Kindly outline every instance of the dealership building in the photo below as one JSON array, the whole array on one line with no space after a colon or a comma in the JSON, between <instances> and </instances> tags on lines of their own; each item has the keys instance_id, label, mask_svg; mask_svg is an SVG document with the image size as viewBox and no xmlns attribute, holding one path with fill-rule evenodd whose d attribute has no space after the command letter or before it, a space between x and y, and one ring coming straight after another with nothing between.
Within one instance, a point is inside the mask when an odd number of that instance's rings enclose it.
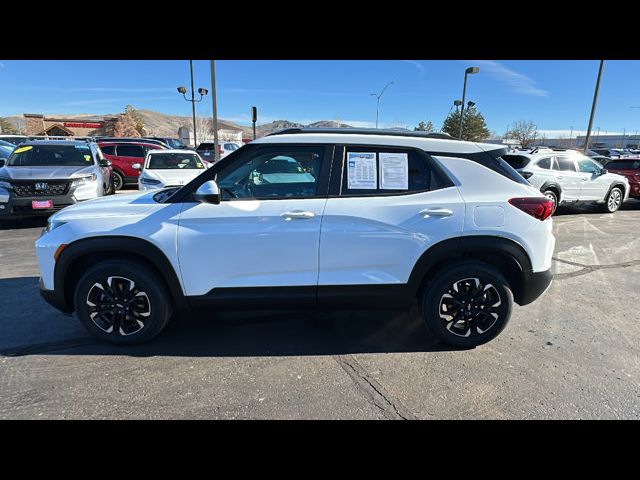
<instances>
[{"instance_id":1,"label":"dealership building","mask_svg":"<svg viewBox=\"0 0 640 480\"><path fill-rule=\"evenodd\" d=\"M31 114L25 113L23 115L25 123L25 131L26 135L35 136L77 136L81 137L86 136L93 136L108 135L107 131L112 130L120 120L120 116L87 117L79 118L47 117L41 114Z\"/></svg>"}]
</instances>

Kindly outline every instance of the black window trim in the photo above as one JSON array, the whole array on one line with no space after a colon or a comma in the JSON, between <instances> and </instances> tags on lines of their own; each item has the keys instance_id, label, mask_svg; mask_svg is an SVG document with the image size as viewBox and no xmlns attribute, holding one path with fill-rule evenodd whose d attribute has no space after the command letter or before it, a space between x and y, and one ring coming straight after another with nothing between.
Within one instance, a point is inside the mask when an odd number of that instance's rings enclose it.
<instances>
[{"instance_id":1,"label":"black window trim","mask_svg":"<svg viewBox=\"0 0 640 480\"><path fill-rule=\"evenodd\" d=\"M417 147L394 145L361 143L335 144L335 151L332 168L332 177L330 183L330 188L328 198L360 198L371 197L371 198L415 195L435 191L454 186L454 184L436 160L431 157L425 150ZM431 188L420 190L393 192L384 193L381 191L377 193L365 193L343 194L342 189L344 174L344 166L346 159L346 153L350 147L353 148L371 149L378 153L386 150L390 152L414 152L432 171L434 175L438 177L440 185L438 188Z\"/></svg>"},{"instance_id":2,"label":"black window trim","mask_svg":"<svg viewBox=\"0 0 640 480\"><path fill-rule=\"evenodd\" d=\"M278 201L328 198L329 180L335 153L335 145L331 143L287 143L259 143L245 146L230 153L212 166L205 172L194 179L166 200L165 203L194 203L193 195L200 185L217 177L218 172L227 167L245 161L248 156L255 156L255 152L263 150L306 147L318 147L324 149L324 157L322 161L315 194L310 196L280 197L263 197L241 198L224 199L223 202L252 201Z\"/></svg>"}]
</instances>

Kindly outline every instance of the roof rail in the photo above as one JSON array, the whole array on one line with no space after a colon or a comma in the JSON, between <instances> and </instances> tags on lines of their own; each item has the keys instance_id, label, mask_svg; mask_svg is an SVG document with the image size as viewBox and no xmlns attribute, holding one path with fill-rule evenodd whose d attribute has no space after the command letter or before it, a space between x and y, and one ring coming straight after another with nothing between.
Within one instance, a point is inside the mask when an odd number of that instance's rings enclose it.
<instances>
[{"instance_id":1,"label":"roof rail","mask_svg":"<svg viewBox=\"0 0 640 480\"><path fill-rule=\"evenodd\" d=\"M287 128L268 134L267 136L283 135L288 134L345 134L374 135L413 137L438 139L459 140L446 133L434 132L428 132L401 130L391 130L367 128L297 128Z\"/></svg>"}]
</instances>

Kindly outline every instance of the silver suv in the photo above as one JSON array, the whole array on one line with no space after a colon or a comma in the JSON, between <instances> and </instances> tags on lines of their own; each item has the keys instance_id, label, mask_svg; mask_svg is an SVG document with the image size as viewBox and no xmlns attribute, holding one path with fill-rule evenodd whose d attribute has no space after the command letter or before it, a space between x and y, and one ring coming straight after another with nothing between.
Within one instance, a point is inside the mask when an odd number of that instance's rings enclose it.
<instances>
[{"instance_id":1,"label":"silver suv","mask_svg":"<svg viewBox=\"0 0 640 480\"><path fill-rule=\"evenodd\" d=\"M81 201L100 197L114 192L111 163L105 159L96 144L84 141L70 141L41 140L25 142L17 146L6 160L0 160L0 221L22 217L47 216L58 210Z\"/></svg>"},{"instance_id":2,"label":"silver suv","mask_svg":"<svg viewBox=\"0 0 640 480\"><path fill-rule=\"evenodd\" d=\"M628 181L624 176L610 173L602 165L574 150L555 150L547 148L536 148L529 151L520 152L503 156L505 160L536 188L554 203L554 211L559 204L574 202L589 202L603 205L607 212L612 213L619 209L622 203L629 198L630 189Z\"/></svg>"}]
</instances>

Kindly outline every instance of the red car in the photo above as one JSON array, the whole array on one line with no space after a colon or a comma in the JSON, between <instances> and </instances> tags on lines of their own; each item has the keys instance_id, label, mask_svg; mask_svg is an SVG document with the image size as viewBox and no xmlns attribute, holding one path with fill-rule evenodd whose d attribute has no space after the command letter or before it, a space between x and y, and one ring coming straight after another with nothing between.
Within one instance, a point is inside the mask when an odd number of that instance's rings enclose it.
<instances>
[{"instance_id":1,"label":"red car","mask_svg":"<svg viewBox=\"0 0 640 480\"><path fill-rule=\"evenodd\" d=\"M158 144L148 143L142 139L138 142L126 141L128 142L120 142L117 140L99 141L98 145L106 158L112 162L114 187L116 191L121 189L124 185L137 185L138 181L139 171L132 168L132 165L137 163L143 164L148 151L154 149L165 149Z\"/></svg>"},{"instance_id":2,"label":"red car","mask_svg":"<svg viewBox=\"0 0 640 480\"><path fill-rule=\"evenodd\" d=\"M630 185L630 196L640 200L640 158L628 158L626 159L614 159L608 162L605 167L608 171L625 176L628 180Z\"/></svg>"}]
</instances>

